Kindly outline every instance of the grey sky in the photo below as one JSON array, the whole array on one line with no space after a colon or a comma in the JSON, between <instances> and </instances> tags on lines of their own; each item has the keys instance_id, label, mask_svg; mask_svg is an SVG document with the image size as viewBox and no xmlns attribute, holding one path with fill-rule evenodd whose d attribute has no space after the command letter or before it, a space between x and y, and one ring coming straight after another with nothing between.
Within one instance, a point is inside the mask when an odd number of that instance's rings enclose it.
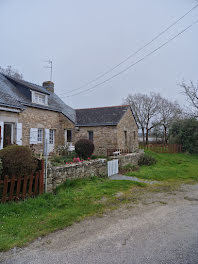
<instances>
[{"instance_id":1,"label":"grey sky","mask_svg":"<svg viewBox=\"0 0 198 264\"><path fill-rule=\"evenodd\" d=\"M23 75L25 80L40 84L44 81L49 79L49 71L44 68L46 59L52 59L54 65L53 80L55 84L56 93L59 94L78 87L107 70L131 54L191 8L197 2L193 0L104 0L97 1L89 0L0 0L0 65L4 67L11 65L19 70ZM78 108L121 104L123 99L129 93L147 93L151 91L159 92L164 96L173 99L177 99L183 104L184 99L177 84L184 79L197 81L198 57L198 24L187 32L146 60L118 77L90 92L73 97L61 97L64 101L73 107ZM198 18L198 8L173 29L122 67L118 68L115 73L137 60L161 44L187 26Z\"/></svg>"}]
</instances>

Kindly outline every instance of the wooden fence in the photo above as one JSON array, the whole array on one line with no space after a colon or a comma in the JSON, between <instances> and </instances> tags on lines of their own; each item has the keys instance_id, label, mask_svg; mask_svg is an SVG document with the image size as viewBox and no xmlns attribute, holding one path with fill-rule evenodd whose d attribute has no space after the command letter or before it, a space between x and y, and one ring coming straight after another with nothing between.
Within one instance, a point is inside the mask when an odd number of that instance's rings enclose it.
<instances>
[{"instance_id":1,"label":"wooden fence","mask_svg":"<svg viewBox=\"0 0 198 264\"><path fill-rule=\"evenodd\" d=\"M142 146L140 147L146 150L148 150L159 153L181 153L182 151L182 145L174 144L147 144L149 145Z\"/></svg>"},{"instance_id":2,"label":"wooden fence","mask_svg":"<svg viewBox=\"0 0 198 264\"><path fill-rule=\"evenodd\" d=\"M30 197L34 197L44 192L44 161L42 161L41 164L41 169L34 174L33 174L29 176L20 177L16 177L14 174L11 178L7 176L6 175L2 181L0 178L0 199L1 203L5 203L7 201L16 201L20 199L24 200L25 198Z\"/></svg>"},{"instance_id":3,"label":"wooden fence","mask_svg":"<svg viewBox=\"0 0 198 264\"><path fill-rule=\"evenodd\" d=\"M121 154L128 154L129 153L129 149L107 149L107 157L112 156L113 156L115 152L117 152Z\"/></svg>"}]
</instances>

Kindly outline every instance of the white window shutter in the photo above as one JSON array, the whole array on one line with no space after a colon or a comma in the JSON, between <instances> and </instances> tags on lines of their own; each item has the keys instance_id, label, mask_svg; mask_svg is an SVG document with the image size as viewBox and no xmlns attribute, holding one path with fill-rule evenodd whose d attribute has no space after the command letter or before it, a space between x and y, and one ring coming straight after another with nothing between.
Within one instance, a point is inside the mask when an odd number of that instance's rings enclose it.
<instances>
[{"instance_id":1,"label":"white window shutter","mask_svg":"<svg viewBox=\"0 0 198 264\"><path fill-rule=\"evenodd\" d=\"M17 123L16 126L16 144L18 145L22 145L22 123Z\"/></svg>"},{"instance_id":2,"label":"white window shutter","mask_svg":"<svg viewBox=\"0 0 198 264\"><path fill-rule=\"evenodd\" d=\"M30 128L30 144L37 144L38 142L38 128Z\"/></svg>"},{"instance_id":3,"label":"white window shutter","mask_svg":"<svg viewBox=\"0 0 198 264\"><path fill-rule=\"evenodd\" d=\"M0 120L0 125L1 129L0 132L1 130L0 135L0 149L3 149L3 143L4 129L4 122L1 122Z\"/></svg>"}]
</instances>

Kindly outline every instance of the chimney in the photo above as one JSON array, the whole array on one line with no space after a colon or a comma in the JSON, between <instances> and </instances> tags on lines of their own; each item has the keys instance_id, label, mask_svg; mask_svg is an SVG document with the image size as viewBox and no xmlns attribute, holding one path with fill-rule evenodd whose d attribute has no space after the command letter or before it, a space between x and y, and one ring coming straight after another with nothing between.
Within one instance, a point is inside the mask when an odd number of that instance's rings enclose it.
<instances>
[{"instance_id":1,"label":"chimney","mask_svg":"<svg viewBox=\"0 0 198 264\"><path fill-rule=\"evenodd\" d=\"M54 83L50 81L46 81L44 82L43 83L43 87L47 89L49 91L53 93L54 93Z\"/></svg>"}]
</instances>

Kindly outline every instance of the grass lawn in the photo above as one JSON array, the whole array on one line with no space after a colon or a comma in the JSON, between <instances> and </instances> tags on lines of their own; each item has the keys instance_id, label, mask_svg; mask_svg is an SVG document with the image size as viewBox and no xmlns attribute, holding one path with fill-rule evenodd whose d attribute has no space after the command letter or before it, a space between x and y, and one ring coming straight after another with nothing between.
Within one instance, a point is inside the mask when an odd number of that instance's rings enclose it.
<instances>
[{"instance_id":1,"label":"grass lawn","mask_svg":"<svg viewBox=\"0 0 198 264\"><path fill-rule=\"evenodd\" d=\"M2 251L17 246L22 246L36 238L47 234L58 229L64 228L75 222L79 221L85 217L97 214L102 214L106 208L115 208L121 201L114 195L119 192L126 193L134 189L141 189L141 187L146 185L128 181L111 181L107 179L97 178L91 178L89 179L68 181L57 189L56 194L44 194L34 199L29 199L17 203L11 202L4 204L0 204L0 250Z\"/></svg>"},{"instance_id":2,"label":"grass lawn","mask_svg":"<svg viewBox=\"0 0 198 264\"><path fill-rule=\"evenodd\" d=\"M129 181L113 181L102 178L95 178L67 181L57 189L55 194L44 194L34 199L29 199L19 202L11 202L4 204L0 204L0 251L7 250L16 246L20 247L37 238L59 229L62 229L79 221L88 216L96 215L100 215L107 209L115 209L121 203L125 203L131 201L135 201L138 196L145 192L160 191L169 191L177 185L176 183L180 183L189 181L194 182L198 182L198 156L193 156L185 154L158 154L149 152L158 160L157 164L150 166L143 166L138 170L132 166L132 171L127 174L130 176L134 176L145 179L156 180L162 181L163 184L151 185ZM123 199L115 195L121 191L125 197Z\"/></svg>"},{"instance_id":3,"label":"grass lawn","mask_svg":"<svg viewBox=\"0 0 198 264\"><path fill-rule=\"evenodd\" d=\"M128 176L133 176L138 177L143 179L163 181L167 181L171 180L178 181L185 181L187 180L198 181L198 155L190 155L181 153L177 154L173 154L161 153L160 154L146 151L150 154L157 159L157 164L150 166L143 166L138 170L127 173Z\"/></svg>"}]
</instances>

